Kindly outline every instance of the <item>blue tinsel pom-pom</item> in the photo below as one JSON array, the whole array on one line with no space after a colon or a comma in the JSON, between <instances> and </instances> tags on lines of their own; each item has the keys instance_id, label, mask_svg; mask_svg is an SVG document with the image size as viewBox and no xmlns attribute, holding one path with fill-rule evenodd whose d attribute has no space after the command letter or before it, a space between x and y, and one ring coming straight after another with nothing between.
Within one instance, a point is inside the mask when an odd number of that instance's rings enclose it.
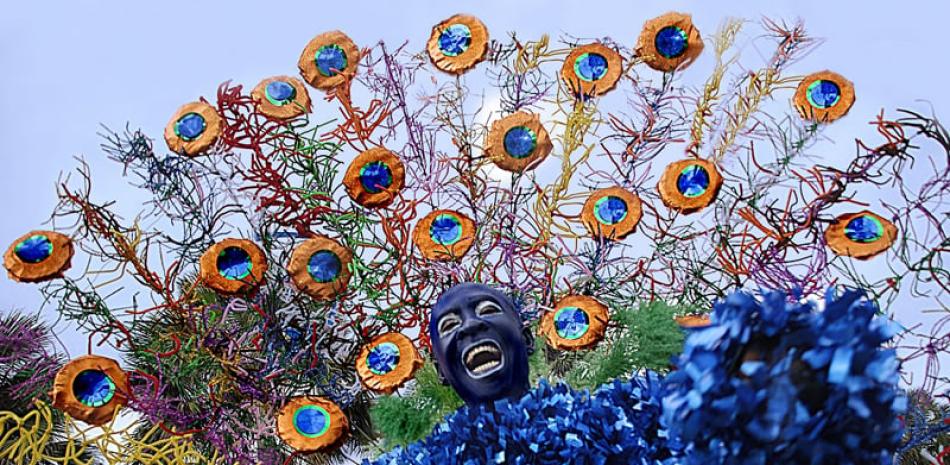
<instances>
[{"instance_id":1,"label":"blue tinsel pom-pom","mask_svg":"<svg viewBox=\"0 0 950 465\"><path fill-rule=\"evenodd\" d=\"M483 405L477 408L464 407L448 417L425 440L396 449L376 460L373 465L414 465L549 464L601 465L610 464L674 464L675 445L667 440L667 432L659 425L661 384L656 374L649 374L645 377L605 385L592 394L587 391L575 391L562 384L552 385L543 382L517 402L496 402L493 412Z\"/></svg>"},{"instance_id":2,"label":"blue tinsel pom-pom","mask_svg":"<svg viewBox=\"0 0 950 465\"><path fill-rule=\"evenodd\" d=\"M662 420L685 446L683 465L814 465L821 464L852 465L890 464L903 432L899 417L907 404L897 387L899 364L894 350L880 347L895 335L896 327L883 318L874 318L878 308L859 291L849 290L838 295L833 288L826 293L824 311L818 311L813 303L789 303L787 294L775 292L758 299L747 293L736 293L715 305L711 326L689 335L675 372L666 378Z\"/></svg>"}]
</instances>

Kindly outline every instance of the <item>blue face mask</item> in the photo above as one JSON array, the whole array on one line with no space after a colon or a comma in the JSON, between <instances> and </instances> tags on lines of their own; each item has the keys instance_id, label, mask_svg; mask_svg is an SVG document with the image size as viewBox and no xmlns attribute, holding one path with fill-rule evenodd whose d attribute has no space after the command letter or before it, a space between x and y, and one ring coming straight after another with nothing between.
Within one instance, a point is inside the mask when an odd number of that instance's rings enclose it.
<instances>
[{"instance_id":1,"label":"blue face mask","mask_svg":"<svg viewBox=\"0 0 950 465\"><path fill-rule=\"evenodd\" d=\"M504 398L517 399L527 392L529 371L528 356L533 347L533 337L529 329L524 327L511 299L501 292L482 284L464 283L452 287L441 296L432 310L429 331L432 349L440 376L457 391L461 398L469 404L485 403Z\"/></svg>"}]
</instances>

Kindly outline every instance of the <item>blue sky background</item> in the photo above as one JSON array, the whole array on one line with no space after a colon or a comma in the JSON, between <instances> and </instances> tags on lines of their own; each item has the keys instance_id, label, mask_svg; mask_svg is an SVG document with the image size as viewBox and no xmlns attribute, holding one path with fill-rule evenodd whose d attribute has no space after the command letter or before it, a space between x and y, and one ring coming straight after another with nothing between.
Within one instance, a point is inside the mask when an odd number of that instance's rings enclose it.
<instances>
[{"instance_id":1,"label":"blue sky background","mask_svg":"<svg viewBox=\"0 0 950 465\"><path fill-rule=\"evenodd\" d=\"M874 130L867 124L882 108L912 107L927 112L932 104L938 115L950 112L945 38L950 2L940 1L689 1L534 1L490 0L476 2L420 1L381 2L197 1L143 2L115 1L18 1L5 5L0 14L0 177L0 244L6 244L30 229L41 227L54 207L56 178L78 165L72 157L85 156L94 171L94 199L119 201L118 211L131 220L147 198L125 183L119 166L106 160L99 150L99 126L142 128L164 148L160 135L170 115L183 103L213 94L219 83L229 79L250 87L266 76L295 73L298 54L311 37L326 30L341 29L364 47L382 39L394 45L408 39L412 50L421 50L433 23L461 11L479 16L496 37L513 30L526 39L546 33L591 37L609 36L632 47L644 21L667 11L689 12L705 37L713 33L721 21L730 15L758 21L763 16L791 21L801 17L812 34L827 41L793 68L800 74L831 68L855 82L858 99L849 116L825 132L836 144L826 144L830 161L838 150L844 159L853 156L853 138L871 136ZM43 304L35 285L12 283L4 274L0 279L0 312L15 309L35 311ZM712 65L709 49L684 77L684 85L701 85ZM60 325L64 341L74 356L85 351L85 338ZM897 317L905 324L917 322L917 313L911 310ZM770 53L753 49L746 54ZM47 308L46 318L56 318Z\"/></svg>"}]
</instances>

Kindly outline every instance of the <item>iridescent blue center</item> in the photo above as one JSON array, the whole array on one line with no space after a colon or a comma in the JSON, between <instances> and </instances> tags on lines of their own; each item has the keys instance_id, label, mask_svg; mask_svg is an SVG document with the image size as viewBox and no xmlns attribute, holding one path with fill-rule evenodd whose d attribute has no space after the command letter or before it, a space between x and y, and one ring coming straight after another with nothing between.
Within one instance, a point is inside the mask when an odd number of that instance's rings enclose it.
<instances>
[{"instance_id":1,"label":"iridescent blue center","mask_svg":"<svg viewBox=\"0 0 950 465\"><path fill-rule=\"evenodd\" d=\"M449 214L439 214L433 221L430 227L430 236L435 243L442 245L450 245L459 241L462 236L462 227L461 222L456 216Z\"/></svg>"},{"instance_id":2,"label":"iridescent blue center","mask_svg":"<svg viewBox=\"0 0 950 465\"><path fill-rule=\"evenodd\" d=\"M840 97L840 89L838 85L831 81L818 79L808 86L806 94L809 102L812 106L822 109L831 107L839 101Z\"/></svg>"},{"instance_id":3,"label":"iridescent blue center","mask_svg":"<svg viewBox=\"0 0 950 465\"><path fill-rule=\"evenodd\" d=\"M347 68L348 62L347 56L342 48L335 44L320 46L315 55L315 61L319 72L326 77L331 77L336 75L343 71Z\"/></svg>"},{"instance_id":4,"label":"iridescent blue center","mask_svg":"<svg viewBox=\"0 0 950 465\"><path fill-rule=\"evenodd\" d=\"M705 192L709 185L710 181L708 172L701 165L690 165L682 170L677 179L677 188L681 194L687 197L696 197L701 195Z\"/></svg>"},{"instance_id":5,"label":"iridescent blue center","mask_svg":"<svg viewBox=\"0 0 950 465\"><path fill-rule=\"evenodd\" d=\"M535 150L537 143L537 136L533 130L525 126L517 126L508 130L504 137L504 144L506 152L511 156L518 159L528 157Z\"/></svg>"},{"instance_id":6,"label":"iridescent blue center","mask_svg":"<svg viewBox=\"0 0 950 465\"><path fill-rule=\"evenodd\" d=\"M668 26L663 28L656 34L655 41L655 46L658 53L667 58L675 58L685 53L688 46L688 35L684 30L676 26Z\"/></svg>"},{"instance_id":7,"label":"iridescent blue center","mask_svg":"<svg viewBox=\"0 0 950 465\"><path fill-rule=\"evenodd\" d=\"M297 409L294 415L293 421L296 431L305 437L312 438L318 437L326 433L330 425L330 415L324 408L314 405L306 405Z\"/></svg>"},{"instance_id":8,"label":"iridescent blue center","mask_svg":"<svg viewBox=\"0 0 950 465\"><path fill-rule=\"evenodd\" d=\"M206 130L206 122L204 117L197 113L191 112L180 117L176 122L174 128L176 134L183 140L190 141L199 137Z\"/></svg>"},{"instance_id":9,"label":"iridescent blue center","mask_svg":"<svg viewBox=\"0 0 950 465\"><path fill-rule=\"evenodd\" d=\"M283 332L284 337L291 343L295 343L299 342L302 338L303 334L299 329L292 327L286 327Z\"/></svg>"},{"instance_id":10,"label":"iridescent blue center","mask_svg":"<svg viewBox=\"0 0 950 465\"><path fill-rule=\"evenodd\" d=\"M367 365L371 372L380 375L384 375L394 370L398 364L400 359L400 351L396 344L389 342L385 342L375 346L370 350L366 361Z\"/></svg>"},{"instance_id":11,"label":"iridescent blue center","mask_svg":"<svg viewBox=\"0 0 950 465\"><path fill-rule=\"evenodd\" d=\"M589 82L601 79L607 73L608 64L605 57L596 53L584 53L575 59L574 68L575 74L581 79Z\"/></svg>"},{"instance_id":12,"label":"iridescent blue center","mask_svg":"<svg viewBox=\"0 0 950 465\"><path fill-rule=\"evenodd\" d=\"M465 52L471 44L471 31L465 24L454 24L447 27L439 36L438 45L443 54L447 56L457 56Z\"/></svg>"},{"instance_id":13,"label":"iridescent blue center","mask_svg":"<svg viewBox=\"0 0 950 465\"><path fill-rule=\"evenodd\" d=\"M845 225L844 233L847 238L855 242L864 243L870 243L878 240L884 235L884 228L882 223L877 218L866 215L862 215L852 219Z\"/></svg>"},{"instance_id":14,"label":"iridescent blue center","mask_svg":"<svg viewBox=\"0 0 950 465\"><path fill-rule=\"evenodd\" d=\"M112 399L115 393L116 386L110 377L104 371L93 369L81 371L74 379L72 385L73 395L79 402L88 407L95 408L108 404Z\"/></svg>"},{"instance_id":15,"label":"iridescent blue center","mask_svg":"<svg viewBox=\"0 0 950 465\"><path fill-rule=\"evenodd\" d=\"M589 330L589 316L583 309L576 307L565 307L558 310L554 317L555 328L558 335L564 339L573 340L581 338Z\"/></svg>"},{"instance_id":16,"label":"iridescent blue center","mask_svg":"<svg viewBox=\"0 0 950 465\"><path fill-rule=\"evenodd\" d=\"M269 83L265 88L266 97L270 103L280 106L292 102L296 95L296 89L289 83L284 81L276 80Z\"/></svg>"},{"instance_id":17,"label":"iridescent blue center","mask_svg":"<svg viewBox=\"0 0 950 465\"><path fill-rule=\"evenodd\" d=\"M364 165L360 170L359 178L361 183L365 190L371 193L377 193L382 191L391 186L393 179L391 170L383 161L374 161Z\"/></svg>"},{"instance_id":18,"label":"iridescent blue center","mask_svg":"<svg viewBox=\"0 0 950 465\"><path fill-rule=\"evenodd\" d=\"M627 216L628 210L627 204L621 198L614 196L605 196L596 201L594 208L594 212L597 220L604 224L611 225L619 223Z\"/></svg>"},{"instance_id":19,"label":"iridescent blue center","mask_svg":"<svg viewBox=\"0 0 950 465\"><path fill-rule=\"evenodd\" d=\"M53 249L53 245L49 239L44 235L33 235L22 241L16 245L14 251L17 257L24 262L29 263L37 263L42 261L51 256Z\"/></svg>"},{"instance_id":20,"label":"iridescent blue center","mask_svg":"<svg viewBox=\"0 0 950 465\"><path fill-rule=\"evenodd\" d=\"M248 252L241 248L234 246L230 246L221 251L218 256L216 263L217 268L220 275L229 280L239 280L248 276L251 272L253 265L252 261Z\"/></svg>"},{"instance_id":21,"label":"iridescent blue center","mask_svg":"<svg viewBox=\"0 0 950 465\"><path fill-rule=\"evenodd\" d=\"M311 255L308 264L308 272L315 281L319 283L327 283L336 279L339 275L342 269L342 263L338 256L333 252L329 250L320 250Z\"/></svg>"}]
</instances>

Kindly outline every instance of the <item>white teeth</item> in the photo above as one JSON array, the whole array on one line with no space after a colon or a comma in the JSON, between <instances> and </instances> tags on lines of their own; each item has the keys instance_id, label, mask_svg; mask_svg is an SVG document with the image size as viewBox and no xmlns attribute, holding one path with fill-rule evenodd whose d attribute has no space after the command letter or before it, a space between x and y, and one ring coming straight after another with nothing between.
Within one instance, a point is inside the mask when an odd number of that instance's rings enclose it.
<instances>
[{"instance_id":1,"label":"white teeth","mask_svg":"<svg viewBox=\"0 0 950 465\"><path fill-rule=\"evenodd\" d=\"M476 347L470 350L466 356L466 363L469 364L474 360L475 356L483 352L498 353L498 349L491 345L485 344Z\"/></svg>"},{"instance_id":2,"label":"white teeth","mask_svg":"<svg viewBox=\"0 0 950 465\"><path fill-rule=\"evenodd\" d=\"M501 363L497 361L491 361L477 367L473 370L476 374L485 372L490 370L494 368Z\"/></svg>"}]
</instances>

